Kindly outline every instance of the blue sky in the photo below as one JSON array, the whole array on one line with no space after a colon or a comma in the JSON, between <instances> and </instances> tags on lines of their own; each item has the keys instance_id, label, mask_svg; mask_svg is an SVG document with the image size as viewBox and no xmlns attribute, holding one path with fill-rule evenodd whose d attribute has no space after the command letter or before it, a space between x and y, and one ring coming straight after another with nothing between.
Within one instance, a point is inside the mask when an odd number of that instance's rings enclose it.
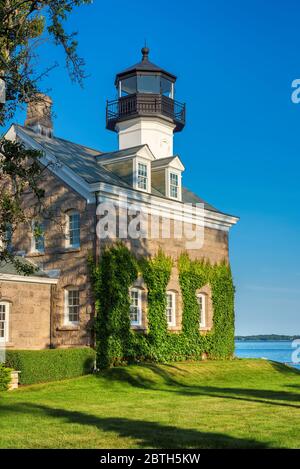
<instances>
[{"instance_id":1,"label":"blue sky","mask_svg":"<svg viewBox=\"0 0 300 469\"><path fill-rule=\"evenodd\" d=\"M63 54L51 44L44 44L40 50L41 68L58 60L60 67L52 71L43 83L44 89L49 91L54 101L56 135L106 151L117 149L116 134L105 130L105 100L115 96L114 83L115 73L138 61L145 37L150 48L150 59L178 76L176 98L187 103L187 125L183 132L175 136L175 153L179 154L185 165L184 184L222 211L240 216L240 222L231 230L230 241L231 259L236 288L236 333L241 334L264 333L300 334L300 221L299 217L300 195L299 181L300 163L300 106L291 102L291 82L300 76L299 21L300 6L297 1L255 0L232 1L196 0L164 2L154 0L143 2L137 0L106 2L95 0L93 5L80 8L68 22L68 28L78 30L79 51L86 61L87 78L83 89L71 83L63 64ZM24 112L20 111L16 118L21 124L24 120Z\"/></svg>"}]
</instances>

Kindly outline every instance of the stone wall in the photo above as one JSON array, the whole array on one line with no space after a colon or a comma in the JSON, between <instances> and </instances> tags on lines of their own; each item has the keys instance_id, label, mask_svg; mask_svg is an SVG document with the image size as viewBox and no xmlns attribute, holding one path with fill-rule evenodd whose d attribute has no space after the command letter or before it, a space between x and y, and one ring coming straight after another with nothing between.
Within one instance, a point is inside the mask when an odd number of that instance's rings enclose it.
<instances>
[{"instance_id":1,"label":"stone wall","mask_svg":"<svg viewBox=\"0 0 300 469\"><path fill-rule=\"evenodd\" d=\"M42 185L45 190L45 197L43 201L46 216L44 220L45 236L45 254L32 252L32 232L31 227L21 225L19 230L14 233L13 245L15 250L25 251L27 259L31 260L45 270L59 269L60 273L58 284L53 295L51 307L52 321L52 341L54 346L69 347L90 345L93 339L91 335L91 325L93 317L93 301L89 279L87 260L89 254L94 255L95 247L95 205L86 203L84 199L58 178L46 170ZM64 310L64 289L69 286L75 286L79 288L80 304L80 321L78 325L65 325ZM77 210L80 214L80 231L81 235L80 248L66 248L66 218L69 210ZM29 197L25 202L27 208L32 202Z\"/></svg>"},{"instance_id":2,"label":"stone wall","mask_svg":"<svg viewBox=\"0 0 300 469\"><path fill-rule=\"evenodd\" d=\"M158 233L160 233L160 237L156 239L132 239L123 240L124 244L135 253L138 258L145 256L149 257L154 256L161 250L173 259L174 265L171 272L170 280L166 289L175 292L176 310L176 326L169 326L169 329L174 332L179 332L181 329L183 306L177 263L179 256L186 251L192 260L199 259L205 259L209 261L213 264L223 261L229 262L228 243L228 232L206 227L203 232L203 245L199 248L195 249L187 249L187 244L188 238L183 235L181 239L177 239L173 236L174 230L174 225L172 220L170 224L170 238L161 238L163 221L159 219ZM196 293L205 293L206 326L200 329L203 335L213 327L213 311L210 286L206 285ZM146 330L147 326L147 288L142 279L138 279L134 286L139 286L142 290L142 302L143 318L141 327L134 326L134 329ZM113 244L116 240L110 239L102 240L97 240L97 252L99 257L104 247ZM148 226L151 226L151 215L149 215L148 222ZM191 229L195 230L195 226L192 224Z\"/></svg>"},{"instance_id":3,"label":"stone wall","mask_svg":"<svg viewBox=\"0 0 300 469\"><path fill-rule=\"evenodd\" d=\"M91 330L94 315L93 296L88 274L87 258L89 254L99 257L101 251L106 245L116 241L98 240L95 235L96 231L96 204L87 204L84 199L49 171L45 171L43 186L45 190L45 196L44 201L46 217L44 221L45 231L45 254L32 252L32 231L30 226L22 225L14 235L13 244L15 249L19 251L25 251L26 256L45 270L58 269L60 274L57 286L53 291L50 307L51 315L51 340L53 345L61 347L83 346L93 344L93 338ZM168 289L176 292L176 308L177 312L176 325L171 328L174 332L181 330L182 308L182 301L178 275L177 260L181 253L187 251L187 237L177 239L172 235L174 228L171 221L171 237L146 239L126 240L125 243L138 257L155 255L160 249L175 260ZM191 259L207 259L214 263L224 260L228 261L228 232L209 228L204 229L204 242L202 247L188 250ZM64 289L70 286L75 286L79 288L80 302L80 321L78 325L66 325L64 318ZM66 248L66 216L69 210L75 210L80 213L81 221L81 243L80 248ZM147 328L147 294L146 287L143 285L143 328ZM209 318L207 329L211 328L212 322L212 314L211 301L207 307ZM28 197L25 201L26 209L34 202ZM37 331L31 330L32 341ZM161 230L163 222L159 220L158 229ZM45 342L41 341L40 348L45 347ZM35 291L34 285L30 290Z\"/></svg>"},{"instance_id":4,"label":"stone wall","mask_svg":"<svg viewBox=\"0 0 300 469\"><path fill-rule=\"evenodd\" d=\"M9 281L4 281L0 280L0 301L6 301L10 304L9 313L9 327L8 336L9 342L5 344L7 349L39 349L48 348L51 342L50 331L51 292L52 286L48 284L43 284Z\"/></svg>"}]
</instances>

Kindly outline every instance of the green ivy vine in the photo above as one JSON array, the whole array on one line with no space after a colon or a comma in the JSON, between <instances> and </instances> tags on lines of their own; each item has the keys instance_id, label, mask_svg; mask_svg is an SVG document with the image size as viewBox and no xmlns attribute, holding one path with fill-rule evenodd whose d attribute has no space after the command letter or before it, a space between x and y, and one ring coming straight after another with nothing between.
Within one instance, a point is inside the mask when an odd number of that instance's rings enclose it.
<instances>
[{"instance_id":1,"label":"green ivy vine","mask_svg":"<svg viewBox=\"0 0 300 469\"><path fill-rule=\"evenodd\" d=\"M204 352L210 359L219 359L232 358L234 351L234 289L230 267L224 262L214 265L204 260L190 260L187 254L182 254L177 262L179 280L183 302L182 330L178 333L168 331L166 316L166 291L170 278L173 261L162 252L151 258L137 259L121 242L105 249L97 266L90 259L91 274L96 306L95 328L97 348L97 367L104 368L118 364L141 361L152 361L163 362L181 360L201 360ZM142 276L147 289L147 309L148 327L145 333L138 332L131 330L129 315L130 307L129 288L139 276ZM213 329L205 334L199 332L199 311L195 292L207 284L211 286L213 311Z\"/></svg>"}]
</instances>

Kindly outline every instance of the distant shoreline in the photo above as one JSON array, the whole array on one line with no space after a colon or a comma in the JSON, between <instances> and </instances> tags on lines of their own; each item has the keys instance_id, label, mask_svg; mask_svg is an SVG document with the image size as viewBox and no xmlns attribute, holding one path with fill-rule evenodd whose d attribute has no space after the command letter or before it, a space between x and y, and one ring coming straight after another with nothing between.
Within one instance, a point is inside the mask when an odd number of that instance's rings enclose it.
<instances>
[{"instance_id":1,"label":"distant shoreline","mask_svg":"<svg viewBox=\"0 0 300 469\"><path fill-rule=\"evenodd\" d=\"M269 335L259 335L239 336L235 336L235 341L291 341L296 339L300 339L300 335L295 335L291 336L287 335L281 335L271 334Z\"/></svg>"}]
</instances>

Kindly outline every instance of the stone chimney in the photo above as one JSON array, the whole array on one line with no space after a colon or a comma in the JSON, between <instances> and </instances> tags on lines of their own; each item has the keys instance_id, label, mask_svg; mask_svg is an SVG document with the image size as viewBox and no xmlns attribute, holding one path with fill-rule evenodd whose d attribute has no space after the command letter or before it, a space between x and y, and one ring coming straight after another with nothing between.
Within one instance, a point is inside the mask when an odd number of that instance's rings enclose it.
<instances>
[{"instance_id":1,"label":"stone chimney","mask_svg":"<svg viewBox=\"0 0 300 469\"><path fill-rule=\"evenodd\" d=\"M52 117L51 113L52 101L50 97L46 95L41 93L37 93L28 103L27 108L27 114L25 122L25 126L31 128L35 132L46 136L50 138L53 136L53 128Z\"/></svg>"}]
</instances>

